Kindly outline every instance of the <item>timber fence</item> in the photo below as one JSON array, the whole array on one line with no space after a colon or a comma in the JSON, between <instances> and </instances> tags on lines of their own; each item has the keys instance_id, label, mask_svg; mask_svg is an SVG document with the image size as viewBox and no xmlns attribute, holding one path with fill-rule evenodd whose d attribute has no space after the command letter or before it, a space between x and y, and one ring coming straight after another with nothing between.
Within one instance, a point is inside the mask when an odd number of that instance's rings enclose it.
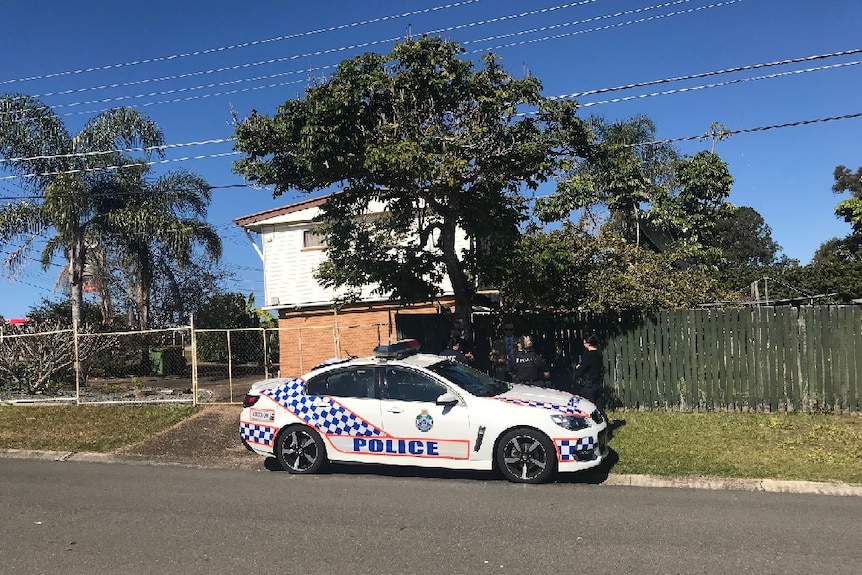
<instances>
[{"instance_id":1,"label":"timber fence","mask_svg":"<svg viewBox=\"0 0 862 575\"><path fill-rule=\"evenodd\" d=\"M553 386L574 390L570 369L582 353L582 335L595 331L602 341L609 408L696 411L721 410L774 412L787 411L817 411L862 412L862 306L811 306L663 311L653 314L628 313L594 314L526 314L515 322L522 333L532 334L537 350L552 364ZM252 382L270 377L299 375L322 357L335 355L357 326L295 330L274 328L200 329L183 326L169 329L110 333L76 333L69 329L40 332L7 328L0 332L0 400L9 402L62 401L77 403L240 403ZM427 336L427 323L416 321L398 328L398 338ZM380 325L364 326L379 340ZM488 328L480 337L493 338Z\"/></svg>"},{"instance_id":2,"label":"timber fence","mask_svg":"<svg viewBox=\"0 0 862 575\"><path fill-rule=\"evenodd\" d=\"M582 349L581 339L585 333L596 332L602 341L605 364L605 381L610 406L634 409L670 409L686 411L720 410L777 412L782 411L825 411L862 412L862 306L804 306L800 307L765 307L745 309L709 309L666 311L650 314L580 314L546 317L535 321L534 331L545 344L546 354L560 365L576 364ZM575 383L567 380L571 371L561 369L559 377L564 387Z\"/></svg>"}]
</instances>

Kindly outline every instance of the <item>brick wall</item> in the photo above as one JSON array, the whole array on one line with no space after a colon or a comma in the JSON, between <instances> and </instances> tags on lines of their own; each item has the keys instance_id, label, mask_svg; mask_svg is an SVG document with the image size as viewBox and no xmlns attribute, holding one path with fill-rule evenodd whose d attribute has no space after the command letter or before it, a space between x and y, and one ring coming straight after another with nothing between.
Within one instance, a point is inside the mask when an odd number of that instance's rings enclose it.
<instances>
[{"instance_id":1,"label":"brick wall","mask_svg":"<svg viewBox=\"0 0 862 575\"><path fill-rule=\"evenodd\" d=\"M330 308L298 311L279 310L279 333L280 375L286 377L302 375L320 362L334 357L359 356L369 356L376 345L396 339L395 314L425 313L435 313L437 308L433 304L413 306L406 308L391 303L371 305L359 305L347 307L336 312Z\"/></svg>"}]
</instances>

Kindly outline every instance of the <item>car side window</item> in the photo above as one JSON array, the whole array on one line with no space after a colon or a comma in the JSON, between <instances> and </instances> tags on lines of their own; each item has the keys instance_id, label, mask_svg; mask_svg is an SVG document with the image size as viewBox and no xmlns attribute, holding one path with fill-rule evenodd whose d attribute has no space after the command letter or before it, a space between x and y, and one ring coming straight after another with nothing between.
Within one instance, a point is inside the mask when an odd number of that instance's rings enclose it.
<instances>
[{"instance_id":1,"label":"car side window","mask_svg":"<svg viewBox=\"0 0 862 575\"><path fill-rule=\"evenodd\" d=\"M435 402L439 396L447 392L446 386L422 373L404 369L390 367L386 369L385 375L386 385L384 399L390 399L404 401L429 402Z\"/></svg>"},{"instance_id":2,"label":"car side window","mask_svg":"<svg viewBox=\"0 0 862 575\"><path fill-rule=\"evenodd\" d=\"M317 395L352 398L375 398L376 391L375 371L373 367L361 366L330 371L310 378L306 385L306 394L311 395Z\"/></svg>"}]
</instances>

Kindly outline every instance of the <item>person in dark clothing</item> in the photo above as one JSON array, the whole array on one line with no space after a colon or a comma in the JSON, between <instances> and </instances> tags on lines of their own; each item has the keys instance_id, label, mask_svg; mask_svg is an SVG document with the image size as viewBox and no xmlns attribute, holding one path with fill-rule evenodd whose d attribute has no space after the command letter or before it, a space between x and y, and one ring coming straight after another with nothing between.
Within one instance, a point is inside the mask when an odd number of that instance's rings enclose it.
<instances>
[{"instance_id":1,"label":"person in dark clothing","mask_svg":"<svg viewBox=\"0 0 862 575\"><path fill-rule=\"evenodd\" d=\"M469 366L469 358L461 351L462 339L458 337L452 337L449 341L446 349L441 352L440 356L449 358Z\"/></svg>"},{"instance_id":2,"label":"person in dark clothing","mask_svg":"<svg viewBox=\"0 0 862 575\"><path fill-rule=\"evenodd\" d=\"M472 366L475 359L474 357L472 341L465 336L465 329L463 320L459 318L454 320L452 328L450 332L450 339L458 339L460 342L459 350L467 360L462 362Z\"/></svg>"},{"instance_id":3,"label":"person in dark clothing","mask_svg":"<svg viewBox=\"0 0 862 575\"><path fill-rule=\"evenodd\" d=\"M512 358L516 349L516 342L518 338L515 334L514 326L512 322L508 321L503 324L503 336L493 342L489 357L491 364L490 376L503 381L511 381L510 366L512 362Z\"/></svg>"},{"instance_id":4,"label":"person in dark clothing","mask_svg":"<svg viewBox=\"0 0 862 575\"><path fill-rule=\"evenodd\" d=\"M550 377L549 368L546 361L540 356L533 351L531 338L528 336L522 336L517 339L516 346L516 351L514 352L510 361L509 370L512 374L513 382L531 385L535 385L544 387L548 384Z\"/></svg>"},{"instance_id":5,"label":"person in dark clothing","mask_svg":"<svg viewBox=\"0 0 862 575\"><path fill-rule=\"evenodd\" d=\"M580 362L575 366L574 373L575 380L578 387L578 394L596 405L600 411L604 412L603 373L604 365L602 351L598 348L599 340L597 334L593 333L584 337L583 343L584 349Z\"/></svg>"}]
</instances>

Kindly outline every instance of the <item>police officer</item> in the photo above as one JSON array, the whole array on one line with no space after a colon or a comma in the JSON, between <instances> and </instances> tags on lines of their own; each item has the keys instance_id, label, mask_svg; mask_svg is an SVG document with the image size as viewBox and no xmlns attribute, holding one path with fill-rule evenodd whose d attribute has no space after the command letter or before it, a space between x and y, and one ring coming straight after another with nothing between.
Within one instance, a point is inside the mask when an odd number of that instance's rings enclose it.
<instances>
[{"instance_id":1,"label":"police officer","mask_svg":"<svg viewBox=\"0 0 862 575\"><path fill-rule=\"evenodd\" d=\"M516 350L513 354L511 359L509 368L514 382L519 383L545 387L548 383L550 378L549 368L547 362L540 356L533 351L531 338L528 336L520 336L516 342Z\"/></svg>"},{"instance_id":2,"label":"police officer","mask_svg":"<svg viewBox=\"0 0 862 575\"><path fill-rule=\"evenodd\" d=\"M462 350L463 339L459 337L452 337L449 341L445 350L438 355L440 355L454 360L469 366L469 360Z\"/></svg>"}]
</instances>

